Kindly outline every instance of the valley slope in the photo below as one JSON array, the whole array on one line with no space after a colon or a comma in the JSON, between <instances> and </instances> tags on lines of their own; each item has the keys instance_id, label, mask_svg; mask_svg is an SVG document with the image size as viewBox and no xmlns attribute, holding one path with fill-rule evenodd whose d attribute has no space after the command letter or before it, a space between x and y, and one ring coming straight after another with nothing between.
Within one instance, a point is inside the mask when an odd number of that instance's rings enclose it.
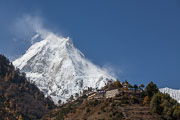
<instances>
[{"instance_id":1,"label":"valley slope","mask_svg":"<svg viewBox=\"0 0 180 120\"><path fill-rule=\"evenodd\" d=\"M39 119L47 113L47 112L55 107L54 103L49 98L45 98L42 92L33 84L27 81L27 80L24 73L20 73L20 71L19 70L14 68L14 67L7 58L1 55L0 56L0 120L35 120Z\"/></svg>"}]
</instances>

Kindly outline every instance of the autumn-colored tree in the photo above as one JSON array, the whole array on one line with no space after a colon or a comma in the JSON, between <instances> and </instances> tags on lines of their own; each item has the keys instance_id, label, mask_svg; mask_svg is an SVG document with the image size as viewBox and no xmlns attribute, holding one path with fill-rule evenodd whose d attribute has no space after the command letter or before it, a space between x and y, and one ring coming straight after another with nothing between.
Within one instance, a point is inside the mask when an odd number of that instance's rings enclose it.
<instances>
[{"instance_id":1,"label":"autumn-colored tree","mask_svg":"<svg viewBox=\"0 0 180 120\"><path fill-rule=\"evenodd\" d=\"M8 73L6 73L5 78L4 78L6 82L9 80Z\"/></svg>"},{"instance_id":2,"label":"autumn-colored tree","mask_svg":"<svg viewBox=\"0 0 180 120\"><path fill-rule=\"evenodd\" d=\"M147 95L144 99L143 103L144 105L148 105L149 103L149 97Z\"/></svg>"},{"instance_id":3,"label":"autumn-colored tree","mask_svg":"<svg viewBox=\"0 0 180 120\"><path fill-rule=\"evenodd\" d=\"M12 80L13 78L14 80L15 72L13 69L11 76Z\"/></svg>"},{"instance_id":4,"label":"autumn-colored tree","mask_svg":"<svg viewBox=\"0 0 180 120\"><path fill-rule=\"evenodd\" d=\"M49 105L47 103L46 105L46 110L50 109L49 108Z\"/></svg>"},{"instance_id":5,"label":"autumn-colored tree","mask_svg":"<svg viewBox=\"0 0 180 120\"><path fill-rule=\"evenodd\" d=\"M119 80L116 80L114 83L115 87L118 88L122 87L122 86Z\"/></svg>"},{"instance_id":6,"label":"autumn-colored tree","mask_svg":"<svg viewBox=\"0 0 180 120\"><path fill-rule=\"evenodd\" d=\"M23 119L22 115L19 115L18 118L18 120L23 120Z\"/></svg>"},{"instance_id":7,"label":"autumn-colored tree","mask_svg":"<svg viewBox=\"0 0 180 120\"><path fill-rule=\"evenodd\" d=\"M9 102L10 108L14 108L14 105L12 100L11 98Z\"/></svg>"},{"instance_id":8,"label":"autumn-colored tree","mask_svg":"<svg viewBox=\"0 0 180 120\"><path fill-rule=\"evenodd\" d=\"M5 119L6 120L10 120L7 116Z\"/></svg>"},{"instance_id":9,"label":"autumn-colored tree","mask_svg":"<svg viewBox=\"0 0 180 120\"><path fill-rule=\"evenodd\" d=\"M21 73L19 69L15 69L11 63L4 56L0 55L0 85L0 110L4 113L0 115L0 119L4 120L7 116L7 119L13 120L15 119L19 120L26 119L30 120L39 119L48 111L54 108L55 107L53 103L49 98L45 98L45 97L41 91L33 84L28 81L27 80L25 74ZM21 116L18 115L23 115Z\"/></svg>"},{"instance_id":10,"label":"autumn-colored tree","mask_svg":"<svg viewBox=\"0 0 180 120\"><path fill-rule=\"evenodd\" d=\"M34 97L37 101L38 99L38 92L35 92Z\"/></svg>"}]
</instances>

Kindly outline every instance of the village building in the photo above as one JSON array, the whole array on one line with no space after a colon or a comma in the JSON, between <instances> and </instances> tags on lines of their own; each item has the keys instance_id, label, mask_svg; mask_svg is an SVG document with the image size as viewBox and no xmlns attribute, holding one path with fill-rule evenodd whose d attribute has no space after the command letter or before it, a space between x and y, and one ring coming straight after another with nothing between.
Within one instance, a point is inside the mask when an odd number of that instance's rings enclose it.
<instances>
[{"instance_id":1,"label":"village building","mask_svg":"<svg viewBox=\"0 0 180 120\"><path fill-rule=\"evenodd\" d=\"M139 94L139 93L143 92L143 90L139 88L134 88L129 86L131 85L126 81L121 85L124 87L117 89L119 88L109 88L105 90L106 89L99 89L101 90L96 89L95 91L88 92L85 94L89 97L86 99L90 100L94 99L109 98L113 98L117 96L118 95L123 95L125 93L129 95ZM111 82L107 83L110 84L111 84Z\"/></svg>"},{"instance_id":2,"label":"village building","mask_svg":"<svg viewBox=\"0 0 180 120\"><path fill-rule=\"evenodd\" d=\"M119 94L119 90L117 89L112 90L106 91L105 97L108 98L112 98Z\"/></svg>"},{"instance_id":3,"label":"village building","mask_svg":"<svg viewBox=\"0 0 180 120\"><path fill-rule=\"evenodd\" d=\"M129 88L129 84L125 82L124 84L123 82L123 88Z\"/></svg>"},{"instance_id":4,"label":"village building","mask_svg":"<svg viewBox=\"0 0 180 120\"><path fill-rule=\"evenodd\" d=\"M125 88L127 87L123 88L119 91L130 94L138 94L143 92L143 90L138 88L137 89L133 88Z\"/></svg>"},{"instance_id":5,"label":"village building","mask_svg":"<svg viewBox=\"0 0 180 120\"><path fill-rule=\"evenodd\" d=\"M143 92L143 90L138 88L135 92L138 93L138 94Z\"/></svg>"},{"instance_id":6,"label":"village building","mask_svg":"<svg viewBox=\"0 0 180 120\"><path fill-rule=\"evenodd\" d=\"M94 92L90 94L89 93L88 100L90 100L94 99L95 95L96 97L96 92Z\"/></svg>"},{"instance_id":7,"label":"village building","mask_svg":"<svg viewBox=\"0 0 180 120\"><path fill-rule=\"evenodd\" d=\"M94 99L99 99L104 97L104 94L101 94L97 93L94 97Z\"/></svg>"},{"instance_id":8,"label":"village building","mask_svg":"<svg viewBox=\"0 0 180 120\"><path fill-rule=\"evenodd\" d=\"M88 95L88 100L97 99L103 98L105 93L105 91L101 90L97 90L97 91L92 93Z\"/></svg>"}]
</instances>

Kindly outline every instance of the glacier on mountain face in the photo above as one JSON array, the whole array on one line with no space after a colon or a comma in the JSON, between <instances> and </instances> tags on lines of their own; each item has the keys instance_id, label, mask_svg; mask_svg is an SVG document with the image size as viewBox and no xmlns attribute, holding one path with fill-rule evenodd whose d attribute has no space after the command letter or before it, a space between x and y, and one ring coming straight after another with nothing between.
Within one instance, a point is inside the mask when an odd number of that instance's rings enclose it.
<instances>
[{"instance_id":1,"label":"glacier on mountain face","mask_svg":"<svg viewBox=\"0 0 180 120\"><path fill-rule=\"evenodd\" d=\"M36 84L41 91L47 96L51 96L56 105L60 98L64 103L71 95L75 95L76 93L81 94L83 90L89 87L96 88L100 88L104 86L109 80L114 80L116 79L105 70L95 65L85 58L85 56L76 48L74 46L71 39L62 37L57 35L53 33L48 33L41 41L34 44L28 49L24 55L14 61L13 64L23 72L25 72L27 77L31 82ZM36 35L33 39L37 36L41 35Z\"/></svg>"},{"instance_id":2,"label":"glacier on mountain face","mask_svg":"<svg viewBox=\"0 0 180 120\"><path fill-rule=\"evenodd\" d=\"M180 90L177 90L166 87L167 88L163 88L159 89L160 91L160 92L169 94L169 95L180 103Z\"/></svg>"}]
</instances>

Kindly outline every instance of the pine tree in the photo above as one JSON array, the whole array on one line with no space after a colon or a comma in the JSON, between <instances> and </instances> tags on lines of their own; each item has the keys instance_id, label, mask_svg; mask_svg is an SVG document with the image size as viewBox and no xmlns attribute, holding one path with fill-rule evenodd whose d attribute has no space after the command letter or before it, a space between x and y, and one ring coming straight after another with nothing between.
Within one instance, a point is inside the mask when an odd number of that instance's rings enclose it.
<instances>
[{"instance_id":1,"label":"pine tree","mask_svg":"<svg viewBox=\"0 0 180 120\"><path fill-rule=\"evenodd\" d=\"M157 86L155 86L157 85L152 82L151 82L146 86L145 91L146 95L150 97L151 98L154 94L159 92L159 90Z\"/></svg>"}]
</instances>

